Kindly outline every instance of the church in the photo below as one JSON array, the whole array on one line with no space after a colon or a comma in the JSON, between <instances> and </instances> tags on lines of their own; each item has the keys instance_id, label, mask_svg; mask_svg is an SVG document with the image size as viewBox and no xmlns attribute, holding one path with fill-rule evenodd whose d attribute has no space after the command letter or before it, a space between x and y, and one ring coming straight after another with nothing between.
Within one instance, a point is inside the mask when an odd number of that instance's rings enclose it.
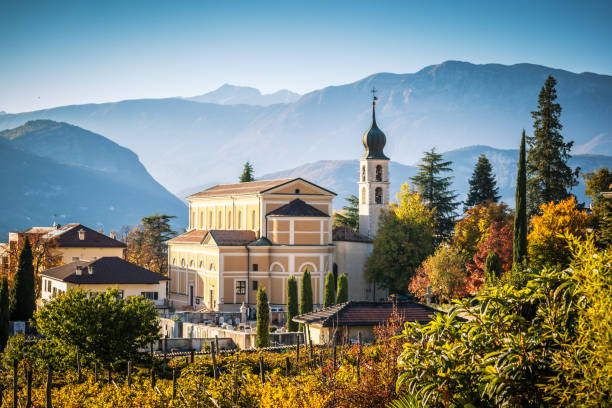
<instances>
[{"instance_id":1,"label":"church","mask_svg":"<svg viewBox=\"0 0 612 408\"><path fill-rule=\"evenodd\" d=\"M332 228L334 192L301 178L258 181L215 186L187 197L189 205L189 226L186 232L168 241L169 299L172 306L179 310L238 311L243 303L249 306L255 306L258 288L262 287L266 289L270 306L285 311L287 278L294 275L300 287L302 274L306 270L310 271L315 309L322 306L325 275L331 270L336 277L344 273L348 279L350 300L386 300L386 294L365 279L365 263L372 250L372 241L376 233L380 214L389 203L389 159L383 152L387 137L377 126L375 115L376 97L372 103L372 124L363 136L364 154L361 158L358 177L359 211L359 233L347 227Z\"/></svg>"}]
</instances>

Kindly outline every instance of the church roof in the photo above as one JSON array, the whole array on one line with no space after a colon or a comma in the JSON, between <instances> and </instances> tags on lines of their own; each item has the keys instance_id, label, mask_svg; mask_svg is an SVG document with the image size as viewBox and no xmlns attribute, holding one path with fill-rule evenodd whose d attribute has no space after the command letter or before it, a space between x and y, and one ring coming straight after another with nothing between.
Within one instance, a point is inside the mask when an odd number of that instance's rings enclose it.
<instances>
[{"instance_id":1,"label":"church roof","mask_svg":"<svg viewBox=\"0 0 612 408\"><path fill-rule=\"evenodd\" d=\"M256 235L254 231L250 230L212 230L208 232L217 245L218 246L242 246L247 244L256 240Z\"/></svg>"},{"instance_id":2,"label":"church roof","mask_svg":"<svg viewBox=\"0 0 612 408\"><path fill-rule=\"evenodd\" d=\"M218 185L194 194L188 197L189 198L220 196L232 194L257 194L286 183L293 180L291 177L286 179L268 180L249 182L229 184Z\"/></svg>"},{"instance_id":3,"label":"church roof","mask_svg":"<svg viewBox=\"0 0 612 408\"><path fill-rule=\"evenodd\" d=\"M383 152L386 142L386 137L383 131L378 128L375 117L375 103L374 101L372 111L372 123L370 128L363 134L363 144L366 152L362 158L370 159L389 160L389 158Z\"/></svg>"},{"instance_id":4,"label":"church roof","mask_svg":"<svg viewBox=\"0 0 612 408\"><path fill-rule=\"evenodd\" d=\"M209 231L205 230L195 229L190 231L189 231L175 237L165 242L168 243L200 243Z\"/></svg>"},{"instance_id":5,"label":"church roof","mask_svg":"<svg viewBox=\"0 0 612 408\"><path fill-rule=\"evenodd\" d=\"M340 226L333 229L332 233L332 237L333 241L358 242L371 243L372 240L347 226Z\"/></svg>"},{"instance_id":6,"label":"church roof","mask_svg":"<svg viewBox=\"0 0 612 408\"><path fill-rule=\"evenodd\" d=\"M279 216L302 217L329 217L329 215L314 207L299 199L295 199L289 203L282 206L272 211L267 214L269 216Z\"/></svg>"}]
</instances>

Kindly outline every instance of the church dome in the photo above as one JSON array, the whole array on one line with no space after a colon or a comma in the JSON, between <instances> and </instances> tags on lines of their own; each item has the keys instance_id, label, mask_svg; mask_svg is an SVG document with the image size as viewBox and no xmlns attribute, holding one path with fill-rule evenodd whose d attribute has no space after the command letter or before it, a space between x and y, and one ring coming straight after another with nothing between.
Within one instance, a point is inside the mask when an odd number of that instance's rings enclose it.
<instances>
[{"instance_id":1,"label":"church dome","mask_svg":"<svg viewBox=\"0 0 612 408\"><path fill-rule=\"evenodd\" d=\"M375 118L375 109L373 103L372 123L371 127L363 134L363 143L365 150L363 158L370 159L375 159L390 160L383 152L386 142L386 137L383 131L378 128Z\"/></svg>"}]
</instances>

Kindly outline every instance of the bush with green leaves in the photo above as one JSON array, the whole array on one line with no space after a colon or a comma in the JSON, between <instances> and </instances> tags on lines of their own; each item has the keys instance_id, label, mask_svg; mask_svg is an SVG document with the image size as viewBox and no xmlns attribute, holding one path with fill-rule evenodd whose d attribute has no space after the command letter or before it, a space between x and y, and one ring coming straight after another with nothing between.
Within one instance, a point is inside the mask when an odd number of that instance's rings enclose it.
<instances>
[{"instance_id":1,"label":"bush with green leaves","mask_svg":"<svg viewBox=\"0 0 612 408\"><path fill-rule=\"evenodd\" d=\"M122 298L116 289L110 289L105 292L92 295L81 290L70 290L66 293L58 296L38 310L35 316L37 328L40 334L49 340L55 341L66 353L72 352L78 345L83 356L88 360L97 361L107 365L120 360L125 360L136 357L139 348L146 348L151 341L159 338L159 326L155 306L148 300L141 296L136 297Z\"/></svg>"},{"instance_id":2,"label":"bush with green leaves","mask_svg":"<svg viewBox=\"0 0 612 408\"><path fill-rule=\"evenodd\" d=\"M609 312L612 308L612 254L608 251L597 251L592 238L581 242L568 236L569 245L574 257L571 267L565 270L550 268L531 274L525 286L517 287L507 284L487 287L480 295L470 300L455 301L455 306L446 314L436 314L434 320L426 325L407 323L401 336L406 342L399 361L402 372L397 386L406 387L412 399L405 406L436 407L537 407L560 406L604 406L610 402L612 378L612 318Z\"/></svg>"}]
</instances>

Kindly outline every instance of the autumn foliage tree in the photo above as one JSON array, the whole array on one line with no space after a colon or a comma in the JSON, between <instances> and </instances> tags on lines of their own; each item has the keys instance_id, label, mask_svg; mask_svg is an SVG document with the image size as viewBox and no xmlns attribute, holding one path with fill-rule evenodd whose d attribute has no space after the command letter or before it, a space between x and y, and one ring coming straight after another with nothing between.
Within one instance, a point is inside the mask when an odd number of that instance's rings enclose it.
<instances>
[{"instance_id":1,"label":"autumn foliage tree","mask_svg":"<svg viewBox=\"0 0 612 408\"><path fill-rule=\"evenodd\" d=\"M528 253L531 266L537 269L547 266L552 267L566 267L570 261L570 252L565 235L572 235L576 237L584 237L591 222L591 216L577 208L574 196L556 203L552 202L540 205L541 215L532 217L530 232L528 236Z\"/></svg>"},{"instance_id":2,"label":"autumn foliage tree","mask_svg":"<svg viewBox=\"0 0 612 408\"><path fill-rule=\"evenodd\" d=\"M465 267L465 258L456 248L446 243L442 243L437 250L422 263L422 271L427 277L426 281L432 288L432 292L438 296L443 301L463 297L466 293L466 279L467 275Z\"/></svg>"},{"instance_id":3,"label":"autumn foliage tree","mask_svg":"<svg viewBox=\"0 0 612 408\"><path fill-rule=\"evenodd\" d=\"M163 214L155 214L155 215L143 218L140 225L136 228L129 230L125 233L125 239L127 247L125 256L126 260L145 268L163 275L167 275L168 268L167 253L167 246L165 242L176 235L176 232L171 229L170 220L176 217Z\"/></svg>"},{"instance_id":4,"label":"autumn foliage tree","mask_svg":"<svg viewBox=\"0 0 612 408\"><path fill-rule=\"evenodd\" d=\"M485 274L487 259L490 253L495 252L499 260L499 273L503 273L512 269L513 245L513 231L511 225L494 222L490 227L486 238L478 245L477 250L472 259L472 262L466 265L469 274L467 282L467 289L469 293L476 293L485 281Z\"/></svg>"}]
</instances>

